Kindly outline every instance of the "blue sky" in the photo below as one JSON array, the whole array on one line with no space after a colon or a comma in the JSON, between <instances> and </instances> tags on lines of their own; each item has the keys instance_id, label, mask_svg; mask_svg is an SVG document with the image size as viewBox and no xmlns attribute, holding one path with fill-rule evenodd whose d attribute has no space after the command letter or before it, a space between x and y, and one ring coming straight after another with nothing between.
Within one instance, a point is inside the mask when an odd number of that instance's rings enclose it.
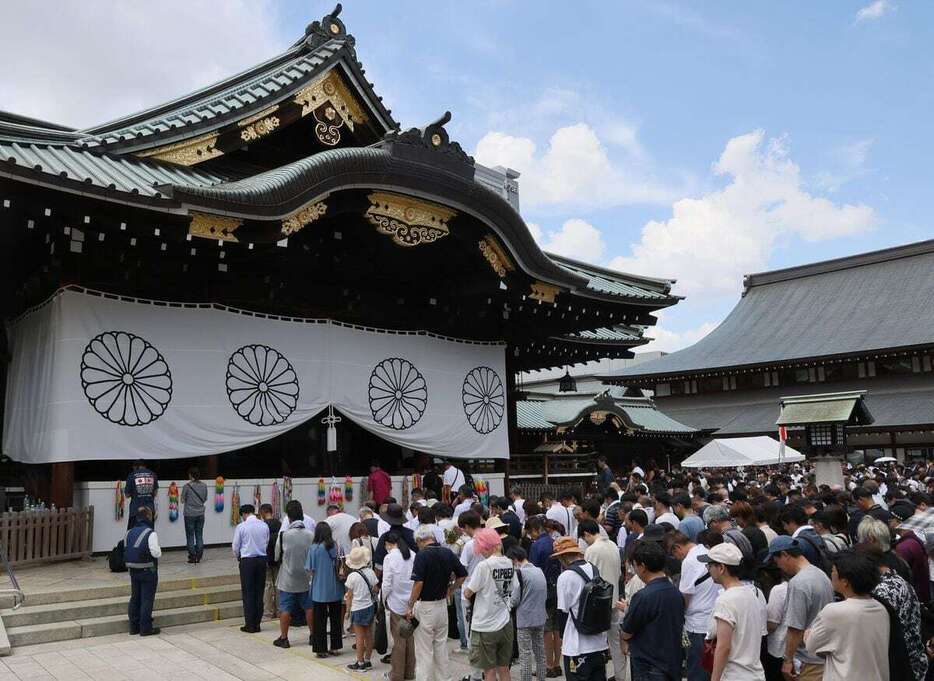
<instances>
[{"instance_id":1,"label":"blue sky","mask_svg":"<svg viewBox=\"0 0 934 681\"><path fill-rule=\"evenodd\" d=\"M402 125L422 124L451 109L451 135L483 163L508 163L524 173L519 185L524 215L545 247L598 263L678 280L686 300L662 316L656 347L669 350L691 343L721 320L737 301L743 273L793 265L929 238L926 201L929 196L934 58L934 4L891 0L847 2L524 2L505 0L458 2L370 2L350 0L342 13L370 79ZM176 95L279 52L302 34L305 24L327 13L334 4L317 2L170 0L156 7L104 1L90 5L68 1L51 17L39 7L10 8L11 41L0 47L0 58L18 58L24 68L0 79L0 107L84 126ZM16 40L49 42L38 51Z\"/></svg>"}]
</instances>

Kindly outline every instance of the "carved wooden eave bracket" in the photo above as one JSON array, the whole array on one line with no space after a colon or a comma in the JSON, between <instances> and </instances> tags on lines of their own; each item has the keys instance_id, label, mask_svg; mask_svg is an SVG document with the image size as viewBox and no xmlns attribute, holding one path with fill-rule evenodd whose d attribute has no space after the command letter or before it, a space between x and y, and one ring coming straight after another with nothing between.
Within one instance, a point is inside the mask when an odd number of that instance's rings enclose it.
<instances>
[{"instance_id":1,"label":"carved wooden eave bracket","mask_svg":"<svg viewBox=\"0 0 934 681\"><path fill-rule=\"evenodd\" d=\"M341 141L341 128L345 126L353 132L355 125L365 123L367 118L362 108L336 72L332 70L298 92L292 101L302 107L301 113L302 117L312 114L316 123L315 128L315 135L320 142L328 146L335 146Z\"/></svg>"},{"instance_id":2,"label":"carved wooden eave bracket","mask_svg":"<svg viewBox=\"0 0 934 681\"><path fill-rule=\"evenodd\" d=\"M145 151L139 152L136 156L174 163L179 165L190 166L223 155L224 152L217 148L216 145L219 135L218 131L200 136L195 138Z\"/></svg>"},{"instance_id":3,"label":"carved wooden eave bracket","mask_svg":"<svg viewBox=\"0 0 934 681\"><path fill-rule=\"evenodd\" d=\"M188 232L191 236L229 242L238 242L235 232L242 224L242 219L194 212L191 216L191 221Z\"/></svg>"},{"instance_id":4,"label":"carved wooden eave bracket","mask_svg":"<svg viewBox=\"0 0 934 681\"><path fill-rule=\"evenodd\" d=\"M555 303L555 297L562 291L560 287L540 281L532 281L528 298L546 303Z\"/></svg>"},{"instance_id":5,"label":"carved wooden eave bracket","mask_svg":"<svg viewBox=\"0 0 934 681\"><path fill-rule=\"evenodd\" d=\"M514 271L515 267L511 259L497 241L494 237L488 235L479 241L479 249L492 269L500 278L504 278L508 272Z\"/></svg>"},{"instance_id":6,"label":"carved wooden eave bracket","mask_svg":"<svg viewBox=\"0 0 934 681\"><path fill-rule=\"evenodd\" d=\"M324 216L327 210L326 202L320 201L308 205L290 215L282 221L281 232L283 235L288 236L297 232L309 224Z\"/></svg>"},{"instance_id":7,"label":"carved wooden eave bracket","mask_svg":"<svg viewBox=\"0 0 934 681\"><path fill-rule=\"evenodd\" d=\"M448 222L457 215L456 211L439 205L410 197L386 192L375 192L368 195L370 206L364 216L383 234L389 235L398 246L411 247L434 242L450 233Z\"/></svg>"}]
</instances>

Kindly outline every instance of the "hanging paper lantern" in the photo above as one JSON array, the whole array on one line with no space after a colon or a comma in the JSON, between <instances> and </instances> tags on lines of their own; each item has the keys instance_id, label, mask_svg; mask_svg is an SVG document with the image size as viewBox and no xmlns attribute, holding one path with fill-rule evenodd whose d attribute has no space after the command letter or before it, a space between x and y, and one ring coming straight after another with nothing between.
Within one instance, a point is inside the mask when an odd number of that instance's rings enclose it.
<instances>
[{"instance_id":1,"label":"hanging paper lantern","mask_svg":"<svg viewBox=\"0 0 934 681\"><path fill-rule=\"evenodd\" d=\"M215 491L214 506L216 512L223 512L225 501L225 491L224 486L225 482L223 476L218 476L215 481Z\"/></svg>"},{"instance_id":2,"label":"hanging paper lantern","mask_svg":"<svg viewBox=\"0 0 934 681\"><path fill-rule=\"evenodd\" d=\"M293 488L292 483L292 479L288 476L284 476L282 486L282 507L284 508L292 499Z\"/></svg>"},{"instance_id":3,"label":"hanging paper lantern","mask_svg":"<svg viewBox=\"0 0 934 681\"><path fill-rule=\"evenodd\" d=\"M232 493L230 521L231 526L236 526L240 521L239 513L240 503L240 498L239 485L235 485Z\"/></svg>"},{"instance_id":4,"label":"hanging paper lantern","mask_svg":"<svg viewBox=\"0 0 934 681\"><path fill-rule=\"evenodd\" d=\"M348 475L345 480L345 489L344 494L345 500L349 503L353 501L354 494L353 481L352 476Z\"/></svg>"},{"instance_id":5,"label":"hanging paper lantern","mask_svg":"<svg viewBox=\"0 0 934 681\"><path fill-rule=\"evenodd\" d=\"M320 477L318 484L318 493L317 498L319 507L326 504L327 489L325 481L323 477Z\"/></svg>"},{"instance_id":6,"label":"hanging paper lantern","mask_svg":"<svg viewBox=\"0 0 934 681\"><path fill-rule=\"evenodd\" d=\"M169 518L170 522L174 522L178 520L179 490L176 482L174 480L169 486L168 490Z\"/></svg>"},{"instance_id":7,"label":"hanging paper lantern","mask_svg":"<svg viewBox=\"0 0 934 681\"><path fill-rule=\"evenodd\" d=\"M115 487L115 518L118 522L124 518L125 510L125 506L124 483L121 481L117 481Z\"/></svg>"}]
</instances>

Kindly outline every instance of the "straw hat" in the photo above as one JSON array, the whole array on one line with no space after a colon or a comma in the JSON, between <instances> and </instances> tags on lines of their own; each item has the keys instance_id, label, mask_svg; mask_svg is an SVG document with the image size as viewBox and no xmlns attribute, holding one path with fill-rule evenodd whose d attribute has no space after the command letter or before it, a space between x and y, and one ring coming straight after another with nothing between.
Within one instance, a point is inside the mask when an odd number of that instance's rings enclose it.
<instances>
[{"instance_id":1,"label":"straw hat","mask_svg":"<svg viewBox=\"0 0 934 681\"><path fill-rule=\"evenodd\" d=\"M497 516L490 516L485 522L485 528L495 530L502 527L509 527Z\"/></svg>"},{"instance_id":2,"label":"straw hat","mask_svg":"<svg viewBox=\"0 0 934 681\"><path fill-rule=\"evenodd\" d=\"M551 555L551 559L561 555L575 554L582 555L584 554L578 543L578 541L570 537L561 537L554 541L553 547L554 551Z\"/></svg>"},{"instance_id":3,"label":"straw hat","mask_svg":"<svg viewBox=\"0 0 934 681\"><path fill-rule=\"evenodd\" d=\"M370 562L371 557L371 553L369 548L362 546L355 546L346 557L345 560L347 566L352 569L360 569L367 566Z\"/></svg>"}]
</instances>

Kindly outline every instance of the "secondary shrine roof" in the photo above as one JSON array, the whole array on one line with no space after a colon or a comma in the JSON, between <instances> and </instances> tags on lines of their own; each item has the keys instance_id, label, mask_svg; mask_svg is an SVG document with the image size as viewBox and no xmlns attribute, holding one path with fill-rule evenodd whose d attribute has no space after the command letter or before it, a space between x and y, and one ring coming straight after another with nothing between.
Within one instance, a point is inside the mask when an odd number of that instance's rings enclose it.
<instances>
[{"instance_id":1,"label":"secondary shrine roof","mask_svg":"<svg viewBox=\"0 0 934 681\"><path fill-rule=\"evenodd\" d=\"M934 239L893 248L792 268L746 276L744 294L728 317L713 331L695 345L656 360L602 376L607 381L623 382L627 379L659 378L733 367L767 366L777 363L846 356L874 351L934 345L934 316L930 302L934 297Z\"/></svg>"}]
</instances>

